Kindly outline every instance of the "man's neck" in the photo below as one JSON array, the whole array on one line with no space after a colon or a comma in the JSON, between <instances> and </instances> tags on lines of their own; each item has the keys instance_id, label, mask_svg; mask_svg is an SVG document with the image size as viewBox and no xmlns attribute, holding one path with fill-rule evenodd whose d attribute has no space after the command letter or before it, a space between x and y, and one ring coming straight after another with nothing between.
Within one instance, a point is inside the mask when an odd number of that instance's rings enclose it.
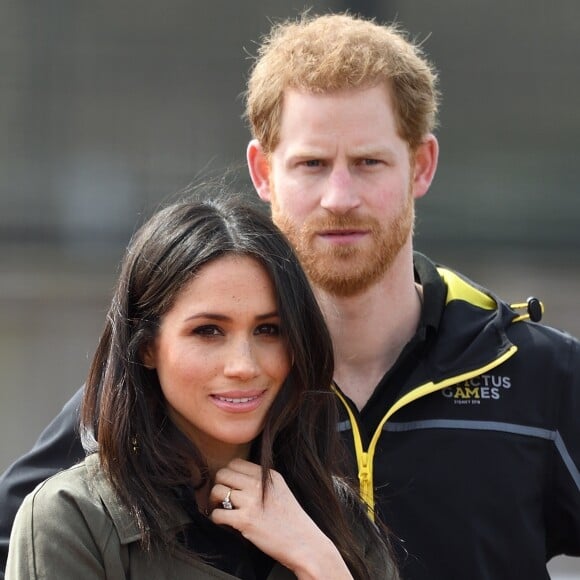
<instances>
[{"instance_id":1,"label":"man's neck","mask_svg":"<svg viewBox=\"0 0 580 580\"><path fill-rule=\"evenodd\" d=\"M412 258L400 257L381 280L361 294L347 298L331 296L318 289L317 296L332 337L335 354L335 381L346 395L350 397L359 409L363 408L380 380L394 364L404 347L415 334L421 315L421 294L414 282Z\"/></svg>"}]
</instances>

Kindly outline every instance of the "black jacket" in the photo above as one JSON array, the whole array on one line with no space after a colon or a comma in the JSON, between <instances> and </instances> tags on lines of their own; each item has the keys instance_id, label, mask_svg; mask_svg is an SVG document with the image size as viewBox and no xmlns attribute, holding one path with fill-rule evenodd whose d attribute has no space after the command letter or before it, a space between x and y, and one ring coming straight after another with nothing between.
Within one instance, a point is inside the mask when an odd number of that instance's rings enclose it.
<instances>
[{"instance_id":1,"label":"black jacket","mask_svg":"<svg viewBox=\"0 0 580 580\"><path fill-rule=\"evenodd\" d=\"M359 474L365 497L401 540L402 577L407 580L548 579L545 562L557 554L580 555L580 343L564 333L527 321L527 313L511 307L456 273L436 267L420 254L415 257L416 274L425 291L421 327L360 413L342 393L344 416L339 427L357 460L352 471ZM31 452L12 466L0 479L0 569L5 563L9 529L20 500L39 481L83 456L75 431L80 391L40 438Z\"/></svg>"},{"instance_id":2,"label":"black jacket","mask_svg":"<svg viewBox=\"0 0 580 580\"><path fill-rule=\"evenodd\" d=\"M448 269L438 268L419 254L415 258L416 273L424 288L425 301L420 329L392 369L386 374L361 414L340 391L344 414L340 427L357 461L357 469L365 497L402 541L401 576L407 579L548 579L545 562L558 553L580 556L580 343L568 335L528 321L529 314L504 303L485 290Z\"/></svg>"}]
</instances>

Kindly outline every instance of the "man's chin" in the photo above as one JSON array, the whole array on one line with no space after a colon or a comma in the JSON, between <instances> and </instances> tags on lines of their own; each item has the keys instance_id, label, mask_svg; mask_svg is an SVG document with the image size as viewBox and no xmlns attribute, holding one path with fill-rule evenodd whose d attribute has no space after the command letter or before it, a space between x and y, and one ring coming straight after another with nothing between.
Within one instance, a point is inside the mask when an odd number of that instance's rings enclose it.
<instances>
[{"instance_id":1,"label":"man's chin","mask_svg":"<svg viewBox=\"0 0 580 580\"><path fill-rule=\"evenodd\" d=\"M314 287L319 289L330 295L340 298L347 298L356 296L363 293L381 278L380 272L366 272L354 273L351 271L341 269L331 271L327 270L324 272L318 271L307 271L310 280Z\"/></svg>"}]
</instances>

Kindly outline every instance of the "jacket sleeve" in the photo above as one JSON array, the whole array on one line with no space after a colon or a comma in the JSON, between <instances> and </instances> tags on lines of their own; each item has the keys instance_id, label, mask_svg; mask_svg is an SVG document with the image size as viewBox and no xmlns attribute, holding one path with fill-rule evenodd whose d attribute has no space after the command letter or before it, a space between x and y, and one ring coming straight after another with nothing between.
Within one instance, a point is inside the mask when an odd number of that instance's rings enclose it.
<instances>
[{"instance_id":1,"label":"jacket sleeve","mask_svg":"<svg viewBox=\"0 0 580 580\"><path fill-rule=\"evenodd\" d=\"M11 580L104 580L108 578L125 578L122 566L107 565L110 550L118 556L113 561L120 565L120 548L113 524L100 502L89 491L85 467L81 464L45 481L26 497L16 515L11 535L6 571L7 578Z\"/></svg>"},{"instance_id":2,"label":"jacket sleeve","mask_svg":"<svg viewBox=\"0 0 580 580\"><path fill-rule=\"evenodd\" d=\"M78 433L78 414L82 397L83 389L80 389L69 401L42 433L30 451L15 462L0 477L0 580L4 580L4 571L6 563L10 533L15 515L25 496L29 493L42 481L60 470L68 467L77 462L85 456Z\"/></svg>"},{"instance_id":3,"label":"jacket sleeve","mask_svg":"<svg viewBox=\"0 0 580 580\"><path fill-rule=\"evenodd\" d=\"M549 470L551 474L546 513L547 523L546 545L548 558L561 554L580 557L580 342L568 336L558 353L562 372L557 378L556 384L561 395L558 407L558 413L553 450L553 460Z\"/></svg>"}]
</instances>

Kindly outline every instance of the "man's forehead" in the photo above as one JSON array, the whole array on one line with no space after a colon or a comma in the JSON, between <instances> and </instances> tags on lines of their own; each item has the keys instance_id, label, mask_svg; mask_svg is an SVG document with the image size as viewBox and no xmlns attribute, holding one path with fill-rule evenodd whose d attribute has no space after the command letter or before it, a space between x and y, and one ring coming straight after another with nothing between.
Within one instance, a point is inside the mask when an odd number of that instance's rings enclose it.
<instances>
[{"instance_id":1,"label":"man's forehead","mask_svg":"<svg viewBox=\"0 0 580 580\"><path fill-rule=\"evenodd\" d=\"M283 142L289 136L296 147L315 150L328 148L328 143L347 138L352 148L361 153L371 153L375 150L383 150L389 137L396 128L395 114L386 90L381 86L362 89L351 89L326 93L314 93L306 90L290 88L286 90L280 125L280 137Z\"/></svg>"}]
</instances>

